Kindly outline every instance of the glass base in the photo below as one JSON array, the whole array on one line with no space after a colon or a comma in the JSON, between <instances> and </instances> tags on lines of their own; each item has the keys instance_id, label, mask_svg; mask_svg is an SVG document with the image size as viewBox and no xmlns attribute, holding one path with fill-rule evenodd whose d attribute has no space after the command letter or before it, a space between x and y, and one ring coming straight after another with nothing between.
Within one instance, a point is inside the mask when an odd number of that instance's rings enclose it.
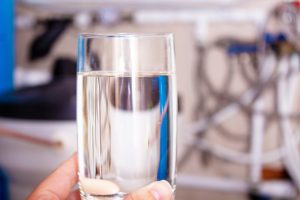
<instances>
[{"instance_id":1,"label":"glass base","mask_svg":"<svg viewBox=\"0 0 300 200\"><path fill-rule=\"evenodd\" d=\"M81 194L81 200L124 200L126 198L127 194L125 193L120 193L112 195L89 195L81 191L80 196ZM175 200L175 189L173 189L172 196L171 200Z\"/></svg>"},{"instance_id":2,"label":"glass base","mask_svg":"<svg viewBox=\"0 0 300 200\"><path fill-rule=\"evenodd\" d=\"M119 193L112 195L90 195L85 193L81 191L81 199L84 200L124 200L127 194L125 193Z\"/></svg>"}]
</instances>

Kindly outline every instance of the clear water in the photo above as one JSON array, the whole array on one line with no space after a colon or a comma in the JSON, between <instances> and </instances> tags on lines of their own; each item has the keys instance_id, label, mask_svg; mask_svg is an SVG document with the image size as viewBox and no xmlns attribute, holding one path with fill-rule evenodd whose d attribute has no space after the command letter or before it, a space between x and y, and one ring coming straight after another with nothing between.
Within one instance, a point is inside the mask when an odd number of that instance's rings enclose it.
<instances>
[{"instance_id":1,"label":"clear water","mask_svg":"<svg viewBox=\"0 0 300 200\"><path fill-rule=\"evenodd\" d=\"M78 73L77 88L77 113L78 135L79 175L81 187L81 194L88 199L96 199L104 195L108 195L106 199L122 199L123 195L134 191L148 184L157 180L167 180L175 189L176 157L176 129L177 99L175 78L174 74L153 73L149 74L136 74L133 76L125 74L117 74L97 72ZM95 193L92 189L88 188L97 184L86 184L83 180L92 180L108 180L120 189L117 191L109 191L106 193Z\"/></svg>"}]
</instances>

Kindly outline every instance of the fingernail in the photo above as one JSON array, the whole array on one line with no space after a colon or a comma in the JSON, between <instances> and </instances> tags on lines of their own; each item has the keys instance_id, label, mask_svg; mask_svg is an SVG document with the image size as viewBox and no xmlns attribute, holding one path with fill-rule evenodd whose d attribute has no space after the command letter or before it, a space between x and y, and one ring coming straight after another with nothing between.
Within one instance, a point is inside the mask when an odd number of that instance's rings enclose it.
<instances>
[{"instance_id":1,"label":"fingernail","mask_svg":"<svg viewBox=\"0 0 300 200\"><path fill-rule=\"evenodd\" d=\"M153 196L156 200L167 200L171 199L172 193L172 189L170 185L167 181L163 180L163 181L156 182L152 184L151 185L151 192Z\"/></svg>"}]
</instances>

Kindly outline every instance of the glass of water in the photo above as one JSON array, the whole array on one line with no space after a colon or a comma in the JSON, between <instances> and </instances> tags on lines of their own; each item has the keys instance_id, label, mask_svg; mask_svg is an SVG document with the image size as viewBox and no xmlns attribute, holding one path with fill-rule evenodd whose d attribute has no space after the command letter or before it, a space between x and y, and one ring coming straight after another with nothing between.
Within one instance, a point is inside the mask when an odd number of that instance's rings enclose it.
<instances>
[{"instance_id":1,"label":"glass of water","mask_svg":"<svg viewBox=\"0 0 300 200\"><path fill-rule=\"evenodd\" d=\"M80 34L78 41L77 104L78 148L79 173L80 187L82 199L125 199L127 194L158 180L167 180L175 191L176 161L177 104L173 34L163 34Z\"/></svg>"}]
</instances>

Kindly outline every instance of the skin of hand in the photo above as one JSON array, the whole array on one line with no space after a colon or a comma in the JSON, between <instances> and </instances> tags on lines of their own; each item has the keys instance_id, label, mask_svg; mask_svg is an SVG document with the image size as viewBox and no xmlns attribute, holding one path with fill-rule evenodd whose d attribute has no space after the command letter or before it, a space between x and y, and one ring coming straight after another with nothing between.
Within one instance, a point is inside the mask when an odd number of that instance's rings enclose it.
<instances>
[{"instance_id":1,"label":"skin of hand","mask_svg":"<svg viewBox=\"0 0 300 200\"><path fill-rule=\"evenodd\" d=\"M78 191L72 191L73 186L78 182L78 178L77 173L78 169L77 162L77 154L74 154L71 158L67 160L63 163L52 173L43 181L41 182L28 198L27 200L80 200L80 195ZM173 198L172 191L171 187L167 181L158 181L160 182L155 182L130 194L126 196L125 200L170 200Z\"/></svg>"}]
</instances>

